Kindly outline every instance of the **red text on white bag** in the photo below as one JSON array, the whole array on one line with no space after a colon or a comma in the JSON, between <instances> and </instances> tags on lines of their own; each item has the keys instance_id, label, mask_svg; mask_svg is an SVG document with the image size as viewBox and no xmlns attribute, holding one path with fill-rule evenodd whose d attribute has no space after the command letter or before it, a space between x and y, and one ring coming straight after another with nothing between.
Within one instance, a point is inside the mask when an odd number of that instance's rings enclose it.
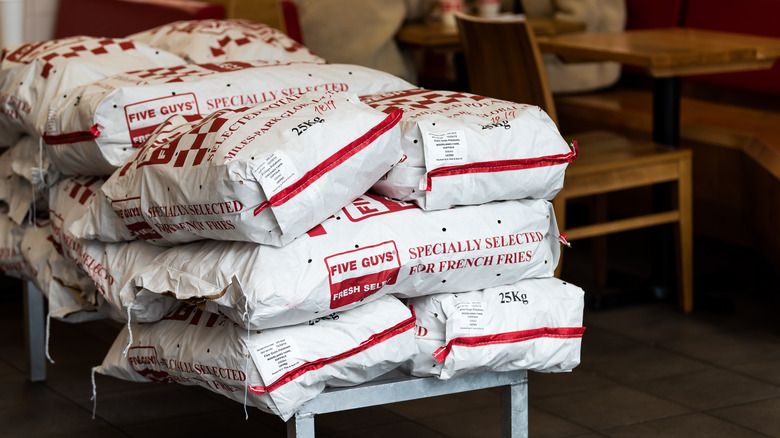
<instances>
[{"instance_id":1,"label":"red text on white bag","mask_svg":"<svg viewBox=\"0 0 780 438\"><path fill-rule=\"evenodd\" d=\"M354 201L350 204L343 208L344 213L351 222L357 222L375 216L410 209L419 208L414 204L408 203L401 201L395 201L384 197L371 194L365 194Z\"/></svg>"},{"instance_id":2,"label":"red text on white bag","mask_svg":"<svg viewBox=\"0 0 780 438\"><path fill-rule=\"evenodd\" d=\"M375 293L385 285L395 283L401 266L395 242L391 241L338 254L325 258L325 262L328 270L331 292L330 308L332 309L356 302Z\"/></svg>"}]
</instances>

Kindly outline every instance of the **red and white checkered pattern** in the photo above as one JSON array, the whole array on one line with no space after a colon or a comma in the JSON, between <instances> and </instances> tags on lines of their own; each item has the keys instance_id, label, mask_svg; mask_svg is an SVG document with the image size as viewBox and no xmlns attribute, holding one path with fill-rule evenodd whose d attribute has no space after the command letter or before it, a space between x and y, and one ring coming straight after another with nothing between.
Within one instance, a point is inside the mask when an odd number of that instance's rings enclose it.
<instances>
[{"instance_id":1,"label":"red and white checkered pattern","mask_svg":"<svg viewBox=\"0 0 780 438\"><path fill-rule=\"evenodd\" d=\"M267 60L324 62L323 59L311 53L308 49L279 30L264 24L238 19L214 20L181 21L168 24L129 36L132 39L179 54L195 63L200 63L229 60Z\"/></svg>"},{"instance_id":2,"label":"red and white checkered pattern","mask_svg":"<svg viewBox=\"0 0 780 438\"><path fill-rule=\"evenodd\" d=\"M95 38L84 36L74 36L55 40L40 41L22 44L18 46L4 49L3 54L3 69L4 69L16 64L27 64L37 59L58 51L74 45L82 44Z\"/></svg>"},{"instance_id":3,"label":"red and white checkered pattern","mask_svg":"<svg viewBox=\"0 0 780 438\"><path fill-rule=\"evenodd\" d=\"M36 59L41 59L45 62L40 73L42 77L47 78L58 62L57 58L68 60L73 58L104 55L118 51L123 52L136 49L135 42L128 40L122 40L107 38L100 39L83 37L77 37L63 44L47 44L33 43L21 48L9 55L8 60L23 63L29 63Z\"/></svg>"},{"instance_id":4,"label":"red and white checkered pattern","mask_svg":"<svg viewBox=\"0 0 780 438\"><path fill-rule=\"evenodd\" d=\"M172 167L183 167L186 163L190 166L195 166L203 163L205 157L207 152L214 144L214 137L221 132L222 126L230 119L226 117L235 113L224 110L212 114L195 125L189 131L182 134L170 143L177 152L177 157Z\"/></svg>"},{"instance_id":5,"label":"red and white checkered pattern","mask_svg":"<svg viewBox=\"0 0 780 438\"><path fill-rule=\"evenodd\" d=\"M196 79L213 75L219 73L236 71L240 70L271 66L282 65L278 62L257 61L251 62L243 62L232 61L219 63L189 64L133 71L128 72L122 75L122 80L127 81L132 81L136 78L139 83L143 81L148 84L157 83L168 83L192 81ZM112 78L107 78L105 82L110 83ZM288 62L284 65L290 65Z\"/></svg>"},{"instance_id":6,"label":"red and white checkered pattern","mask_svg":"<svg viewBox=\"0 0 780 438\"><path fill-rule=\"evenodd\" d=\"M150 82L182 82L186 78L206 76L207 73L195 65L187 64L168 67L161 67L144 70L134 71L125 73L123 76L136 78Z\"/></svg>"},{"instance_id":7,"label":"red and white checkered pattern","mask_svg":"<svg viewBox=\"0 0 780 438\"><path fill-rule=\"evenodd\" d=\"M396 108L404 108L407 112L411 109L428 110L434 110L446 108L447 106L458 103L480 102L490 98L478 95L467 93L451 91L434 91L419 88L421 89L413 89L362 97L363 101L373 107L386 113L390 113Z\"/></svg>"},{"instance_id":8,"label":"red and white checkered pattern","mask_svg":"<svg viewBox=\"0 0 780 438\"><path fill-rule=\"evenodd\" d=\"M76 179L71 182L73 182L72 187L69 187L69 196L80 204L82 205L86 205L90 198L95 192L94 190L98 190L104 181L104 178L95 177L87 179ZM68 188L66 185L66 191Z\"/></svg>"}]
</instances>

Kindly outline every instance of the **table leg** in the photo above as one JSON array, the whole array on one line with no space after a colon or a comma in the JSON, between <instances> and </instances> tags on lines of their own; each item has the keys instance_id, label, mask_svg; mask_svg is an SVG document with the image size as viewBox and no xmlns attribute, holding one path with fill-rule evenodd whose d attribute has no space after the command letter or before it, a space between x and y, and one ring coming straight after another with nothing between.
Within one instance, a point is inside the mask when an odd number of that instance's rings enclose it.
<instances>
[{"instance_id":1,"label":"table leg","mask_svg":"<svg viewBox=\"0 0 780 438\"><path fill-rule=\"evenodd\" d=\"M680 92L680 81L679 77L669 77L665 78L655 78L653 84L653 140L656 142L676 147L679 145Z\"/></svg>"},{"instance_id":2,"label":"table leg","mask_svg":"<svg viewBox=\"0 0 780 438\"><path fill-rule=\"evenodd\" d=\"M528 438L528 394L526 381L505 386L501 388L501 414L502 438Z\"/></svg>"},{"instance_id":3,"label":"table leg","mask_svg":"<svg viewBox=\"0 0 780 438\"><path fill-rule=\"evenodd\" d=\"M654 78L653 87L653 141L674 147L679 147L680 131L680 78L676 77ZM674 247L672 230L667 226L663 226L658 231L657 240L658 244L654 245L655 251L652 258L657 261L653 264L653 278L658 282L653 288L653 294L658 298L663 298L671 294L673 289L672 281L675 264L674 257L670 257ZM665 211L671 208L671 200L670 189L666 184L654 190L654 202L656 211Z\"/></svg>"},{"instance_id":4,"label":"table leg","mask_svg":"<svg viewBox=\"0 0 780 438\"><path fill-rule=\"evenodd\" d=\"M45 314L44 297L43 293L34 286L30 281L24 282L24 317L25 343L27 355L29 362L29 379L34 382L44 381L46 379L45 334Z\"/></svg>"},{"instance_id":5,"label":"table leg","mask_svg":"<svg viewBox=\"0 0 780 438\"><path fill-rule=\"evenodd\" d=\"M287 421L287 438L314 438L315 436L314 413L301 413L295 415Z\"/></svg>"}]
</instances>

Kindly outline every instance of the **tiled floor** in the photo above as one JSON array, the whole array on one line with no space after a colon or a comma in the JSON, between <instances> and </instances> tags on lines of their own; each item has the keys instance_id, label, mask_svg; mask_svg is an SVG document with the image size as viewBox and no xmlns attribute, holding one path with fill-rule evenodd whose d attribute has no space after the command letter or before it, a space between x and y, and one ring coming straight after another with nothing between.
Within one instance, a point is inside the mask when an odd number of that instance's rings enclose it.
<instances>
[{"instance_id":1,"label":"tiled floor","mask_svg":"<svg viewBox=\"0 0 780 438\"><path fill-rule=\"evenodd\" d=\"M615 308L586 310L581 365L569 374L530 374L530 437L612 437L616 438L671 437L780 437L780 282L749 253L714 242L696 241L698 306L691 315L682 315L671 302L649 300ZM277 418L250 408L248 421L241 405L195 387L130 383L97 375L97 416L92 420L90 368L100 363L118 329L115 325L99 322L71 325L53 321L51 329L50 352L56 364L49 364L46 383L31 383L26 380L21 296L18 283L10 282L0 293L0 437L181 437L221 436L285 437L285 425ZM316 417L318 437L500 437L498 390L487 390ZM622 239L617 246L631 241L633 251L613 252L614 278L619 272L642 273L648 266L642 259L642 239ZM567 252L564 277L589 291L587 253L587 243Z\"/></svg>"}]
</instances>

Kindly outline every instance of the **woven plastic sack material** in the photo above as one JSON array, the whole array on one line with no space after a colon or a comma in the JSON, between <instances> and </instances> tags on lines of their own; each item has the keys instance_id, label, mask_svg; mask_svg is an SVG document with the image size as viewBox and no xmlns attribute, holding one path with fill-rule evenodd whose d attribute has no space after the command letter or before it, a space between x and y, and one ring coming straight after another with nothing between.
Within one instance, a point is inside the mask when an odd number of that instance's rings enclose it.
<instances>
[{"instance_id":1,"label":"woven plastic sack material","mask_svg":"<svg viewBox=\"0 0 780 438\"><path fill-rule=\"evenodd\" d=\"M209 114L222 109L241 109L309 91L345 91L361 94L413 88L411 84L392 75L360 66L335 64L246 62L225 62L217 64L183 65L168 68L159 68L119 74L71 90L68 97L50 111L45 138L50 153L60 169L67 174L92 175L108 175L126 162L159 125L174 114L183 115Z\"/></svg>"},{"instance_id":2,"label":"woven plastic sack material","mask_svg":"<svg viewBox=\"0 0 780 438\"><path fill-rule=\"evenodd\" d=\"M446 209L454 205L474 205L499 200L532 198L551 200L563 186L564 173L567 166L577 155L576 143L570 148L560 134L554 122L539 107L509 102L462 92L412 89L361 97L363 101L380 110L387 112L402 109L404 113L401 123L404 160L373 187L377 193L397 199L415 202L426 210Z\"/></svg>"},{"instance_id":3,"label":"woven plastic sack material","mask_svg":"<svg viewBox=\"0 0 780 438\"><path fill-rule=\"evenodd\" d=\"M139 41L179 55L192 63L206 63L210 62L267 60L286 61L325 62L322 58L315 55L307 48L280 31L267 25L241 19L210 19L200 20L179 21L127 36L130 39Z\"/></svg>"},{"instance_id":4,"label":"woven plastic sack material","mask_svg":"<svg viewBox=\"0 0 780 438\"><path fill-rule=\"evenodd\" d=\"M45 200L41 192L37 189L23 176L14 171L14 164L19 154L19 147L23 147L22 144L26 142L27 137L22 137L16 145L5 150L0 156L0 201L4 202L7 209L5 212L17 225L22 225L30 212L31 208L41 207L45 210Z\"/></svg>"},{"instance_id":5,"label":"woven plastic sack material","mask_svg":"<svg viewBox=\"0 0 780 438\"><path fill-rule=\"evenodd\" d=\"M85 240L98 240L104 242L122 242L135 240L138 236L128 228L124 221L113 208L110 202L102 190L98 190L93 198L88 202L86 213L80 217L71 222L67 231L75 238Z\"/></svg>"},{"instance_id":6,"label":"woven plastic sack material","mask_svg":"<svg viewBox=\"0 0 780 438\"><path fill-rule=\"evenodd\" d=\"M81 176L83 177L70 177L63 179L51 188L49 192L49 215L54 243L61 247L63 256L79 265L83 253L82 246L82 239L77 238L68 231L74 221L86 214L89 205L95 197L95 193L99 190L104 183L104 179L99 177Z\"/></svg>"},{"instance_id":7,"label":"woven plastic sack material","mask_svg":"<svg viewBox=\"0 0 780 438\"><path fill-rule=\"evenodd\" d=\"M584 292L578 287L554 278L525 279L513 284L465 293L450 293L410 299L407 303L417 315L416 337L420 352L413 360L403 366L404 370L418 376L437 376L442 379L448 379L467 373L485 371L508 371L526 369L541 372L568 372L579 364L584 306Z\"/></svg>"},{"instance_id":8,"label":"woven plastic sack material","mask_svg":"<svg viewBox=\"0 0 780 438\"><path fill-rule=\"evenodd\" d=\"M7 206L0 204L0 274L19 279L29 277L20 246L24 229L19 225L9 216Z\"/></svg>"},{"instance_id":9,"label":"woven plastic sack material","mask_svg":"<svg viewBox=\"0 0 780 438\"><path fill-rule=\"evenodd\" d=\"M353 94L328 91L304 93L237 111L220 110L200 121L184 124L174 116L161 126L129 162L111 176L102 189L114 209L136 235L151 242L163 245L205 239L246 241L280 246L286 244L315 226L362 194L400 159L399 132L397 125L401 111L387 115L365 105Z\"/></svg>"},{"instance_id":10,"label":"woven plastic sack material","mask_svg":"<svg viewBox=\"0 0 780 438\"><path fill-rule=\"evenodd\" d=\"M24 260L30 275L30 279L35 285L47 298L49 315L54 318L62 321L76 323L105 318L103 314L98 311L98 306L86 298L94 290L88 277L60 254L54 245L50 227L48 222L40 222L33 225L26 227L20 245Z\"/></svg>"},{"instance_id":11,"label":"woven plastic sack material","mask_svg":"<svg viewBox=\"0 0 780 438\"><path fill-rule=\"evenodd\" d=\"M132 287L132 278L140 271L151 263L154 258L165 249L142 241L115 243L83 240L81 244L81 255L78 267L89 275L102 298L102 311L113 320L125 322L129 319L138 322L154 322L159 320L174 307L177 301L171 297L139 291Z\"/></svg>"},{"instance_id":12,"label":"woven plastic sack material","mask_svg":"<svg viewBox=\"0 0 780 438\"><path fill-rule=\"evenodd\" d=\"M97 295L100 294L100 309L104 315L118 321L127 321L128 315L134 320L141 322L157 321L172 307L174 299L157 294L143 293L139 294L131 286L131 278L164 250L160 247L141 241L136 242L108 243L80 239L70 232L74 222L85 215L90 205L94 202L104 180L99 177L84 176L64 178L50 190L50 221L53 242L61 251L67 261L67 266L53 274L61 283L68 284L64 276L69 276L68 270L79 270L87 275L91 288L78 287L79 290L88 290L87 300L94 305L99 305Z\"/></svg>"},{"instance_id":13,"label":"woven plastic sack material","mask_svg":"<svg viewBox=\"0 0 780 438\"><path fill-rule=\"evenodd\" d=\"M4 49L0 69L0 145L12 145L23 132L33 135L43 134L50 104L57 105L61 99L67 99L69 89L121 72L156 67L163 67L184 64L185 60L175 55L131 40L80 36L76 36L56 40L23 44Z\"/></svg>"},{"instance_id":14,"label":"woven plastic sack material","mask_svg":"<svg viewBox=\"0 0 780 438\"><path fill-rule=\"evenodd\" d=\"M205 241L170 248L135 278L135 286L157 293L169 294L181 299L203 304L207 310L223 313L243 326L254 330L298 323L339 310L352 308L387 294L409 297L446 292L465 292L513 282L523 278L552 276L561 252L552 204L543 200L508 201L429 212L423 211L414 205L368 194L358 199L305 235L280 248L248 243Z\"/></svg>"},{"instance_id":15,"label":"woven plastic sack material","mask_svg":"<svg viewBox=\"0 0 780 438\"><path fill-rule=\"evenodd\" d=\"M163 321L150 324L131 325L133 340L126 357L122 354L129 340L127 327L120 333L101 365L95 369L98 373L136 382L174 382L186 385L198 385L238 402L247 404L278 415L286 422L301 405L317 396L327 386L349 386L361 384L394 369L416 352L413 336L414 318L401 302L391 297L384 298L349 311L333 313L323 318L298 325L256 332L242 329L223 316L201 311L192 306L181 305Z\"/></svg>"}]
</instances>

